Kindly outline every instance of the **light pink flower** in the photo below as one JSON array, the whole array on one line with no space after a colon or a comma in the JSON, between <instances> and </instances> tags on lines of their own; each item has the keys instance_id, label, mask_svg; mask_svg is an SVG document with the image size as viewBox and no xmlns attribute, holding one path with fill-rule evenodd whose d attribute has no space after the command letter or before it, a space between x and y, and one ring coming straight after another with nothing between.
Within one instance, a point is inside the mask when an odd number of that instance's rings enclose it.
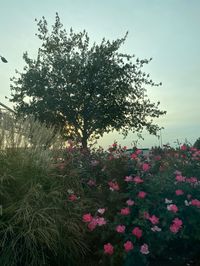
<instances>
[{"instance_id":1,"label":"light pink flower","mask_svg":"<svg viewBox=\"0 0 200 266\"><path fill-rule=\"evenodd\" d=\"M133 178L133 182L137 183L135 184L143 183L145 181L142 179L138 176L137 176Z\"/></svg>"},{"instance_id":2,"label":"light pink flower","mask_svg":"<svg viewBox=\"0 0 200 266\"><path fill-rule=\"evenodd\" d=\"M158 224L159 222L159 218L154 215L153 214L150 218L149 216L149 220L150 220L152 224Z\"/></svg>"},{"instance_id":3,"label":"light pink flower","mask_svg":"<svg viewBox=\"0 0 200 266\"><path fill-rule=\"evenodd\" d=\"M178 219L180 218L175 218L173 221L172 225L170 227L170 231L175 234L182 228L182 224L183 224L182 220Z\"/></svg>"},{"instance_id":4,"label":"light pink flower","mask_svg":"<svg viewBox=\"0 0 200 266\"><path fill-rule=\"evenodd\" d=\"M180 145L180 149L183 151L186 151L187 150L187 146L186 145L182 145L181 147Z\"/></svg>"},{"instance_id":5,"label":"light pink flower","mask_svg":"<svg viewBox=\"0 0 200 266\"><path fill-rule=\"evenodd\" d=\"M150 165L147 163L143 163L142 168L142 170L146 172L147 171L150 169Z\"/></svg>"},{"instance_id":6,"label":"light pink flower","mask_svg":"<svg viewBox=\"0 0 200 266\"><path fill-rule=\"evenodd\" d=\"M135 203L133 200L129 199L126 201L126 202L128 206L133 206Z\"/></svg>"},{"instance_id":7,"label":"light pink flower","mask_svg":"<svg viewBox=\"0 0 200 266\"><path fill-rule=\"evenodd\" d=\"M119 225L116 227L116 231L119 233L124 233L126 228L124 225Z\"/></svg>"},{"instance_id":8,"label":"light pink flower","mask_svg":"<svg viewBox=\"0 0 200 266\"><path fill-rule=\"evenodd\" d=\"M114 251L114 247L109 243L108 243L104 245L104 253L110 255L112 255Z\"/></svg>"},{"instance_id":9,"label":"light pink flower","mask_svg":"<svg viewBox=\"0 0 200 266\"><path fill-rule=\"evenodd\" d=\"M178 207L174 204L171 204L167 206L167 208L168 210L174 212L175 214L178 210Z\"/></svg>"},{"instance_id":10,"label":"light pink flower","mask_svg":"<svg viewBox=\"0 0 200 266\"><path fill-rule=\"evenodd\" d=\"M98 224L97 220L98 219L94 218L92 220L88 225L88 229L91 231L93 231L96 227Z\"/></svg>"},{"instance_id":11,"label":"light pink flower","mask_svg":"<svg viewBox=\"0 0 200 266\"><path fill-rule=\"evenodd\" d=\"M126 241L124 244L124 248L126 252L128 252L133 249L134 246L133 245L131 241Z\"/></svg>"},{"instance_id":12,"label":"light pink flower","mask_svg":"<svg viewBox=\"0 0 200 266\"><path fill-rule=\"evenodd\" d=\"M127 206L126 208L122 208L120 211L121 215L129 215L130 214L130 210Z\"/></svg>"},{"instance_id":13,"label":"light pink flower","mask_svg":"<svg viewBox=\"0 0 200 266\"><path fill-rule=\"evenodd\" d=\"M105 208L99 208L97 212L101 214L102 216L105 212Z\"/></svg>"},{"instance_id":14,"label":"light pink flower","mask_svg":"<svg viewBox=\"0 0 200 266\"><path fill-rule=\"evenodd\" d=\"M131 176L125 176L125 178L124 178L126 182L132 182L133 181L133 177Z\"/></svg>"},{"instance_id":15,"label":"light pink flower","mask_svg":"<svg viewBox=\"0 0 200 266\"><path fill-rule=\"evenodd\" d=\"M138 155L142 153L143 152L139 149L138 149L134 152Z\"/></svg>"},{"instance_id":16,"label":"light pink flower","mask_svg":"<svg viewBox=\"0 0 200 266\"><path fill-rule=\"evenodd\" d=\"M184 194L183 190L179 189L175 191L175 192L177 196L182 195Z\"/></svg>"},{"instance_id":17,"label":"light pink flower","mask_svg":"<svg viewBox=\"0 0 200 266\"><path fill-rule=\"evenodd\" d=\"M90 186L96 186L96 181L91 179L86 183Z\"/></svg>"},{"instance_id":18,"label":"light pink flower","mask_svg":"<svg viewBox=\"0 0 200 266\"><path fill-rule=\"evenodd\" d=\"M91 214L89 213L85 214L84 214L82 218L83 222L91 222L93 218Z\"/></svg>"},{"instance_id":19,"label":"light pink flower","mask_svg":"<svg viewBox=\"0 0 200 266\"><path fill-rule=\"evenodd\" d=\"M141 191L138 193L138 197L142 199L146 197L147 193L143 191Z\"/></svg>"},{"instance_id":20,"label":"light pink flower","mask_svg":"<svg viewBox=\"0 0 200 266\"><path fill-rule=\"evenodd\" d=\"M182 174L183 173L177 170L173 173L176 175L181 176Z\"/></svg>"},{"instance_id":21,"label":"light pink flower","mask_svg":"<svg viewBox=\"0 0 200 266\"><path fill-rule=\"evenodd\" d=\"M105 225L107 223L105 219L102 217L98 217L97 216L96 221L99 226Z\"/></svg>"},{"instance_id":22,"label":"light pink flower","mask_svg":"<svg viewBox=\"0 0 200 266\"><path fill-rule=\"evenodd\" d=\"M140 249L140 252L145 255L149 254L148 244L147 246L147 244L143 244Z\"/></svg>"},{"instance_id":23,"label":"light pink flower","mask_svg":"<svg viewBox=\"0 0 200 266\"><path fill-rule=\"evenodd\" d=\"M139 227L135 227L132 231L132 234L136 236L138 239L142 237L142 233L143 233L141 229Z\"/></svg>"},{"instance_id":24,"label":"light pink flower","mask_svg":"<svg viewBox=\"0 0 200 266\"><path fill-rule=\"evenodd\" d=\"M154 226L150 229L154 232L160 232L162 229L155 225L156 226Z\"/></svg>"}]
</instances>

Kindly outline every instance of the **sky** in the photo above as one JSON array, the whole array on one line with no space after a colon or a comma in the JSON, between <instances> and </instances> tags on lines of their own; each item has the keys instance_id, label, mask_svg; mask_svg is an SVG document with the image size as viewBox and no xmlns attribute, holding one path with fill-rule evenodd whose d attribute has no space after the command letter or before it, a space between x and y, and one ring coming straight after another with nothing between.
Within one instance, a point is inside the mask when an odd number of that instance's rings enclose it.
<instances>
[{"instance_id":1,"label":"sky","mask_svg":"<svg viewBox=\"0 0 200 266\"><path fill-rule=\"evenodd\" d=\"M154 58L144 69L152 78L156 82L162 82L162 87L147 88L147 94L152 101L161 101L160 109L167 111L167 115L160 117L156 122L162 127L161 134L163 144L176 145L177 141L182 143L186 140L192 144L200 135L200 32L199 28L200 22L200 0L194 0L95 0L9 0L5 1L0 0L0 54L8 60L7 64L0 62L0 102L12 107L11 103L4 96L10 97L10 78L16 76L15 69L22 71L25 64L21 56L26 50L32 58L36 57L37 51L41 44L35 35L37 28L35 20L45 16L50 26L54 23L55 13L58 12L64 26L68 31L71 27L77 32L85 29L88 33L92 42L100 42L103 37L110 40L122 37L129 30L128 38L121 50L126 53L133 54L140 58ZM125 140L119 133L114 132L105 135L97 143L105 148L116 140L121 144L130 147L139 139L135 134L130 133ZM160 145L162 140L143 132L144 140L137 141L140 148L147 148Z\"/></svg>"}]
</instances>

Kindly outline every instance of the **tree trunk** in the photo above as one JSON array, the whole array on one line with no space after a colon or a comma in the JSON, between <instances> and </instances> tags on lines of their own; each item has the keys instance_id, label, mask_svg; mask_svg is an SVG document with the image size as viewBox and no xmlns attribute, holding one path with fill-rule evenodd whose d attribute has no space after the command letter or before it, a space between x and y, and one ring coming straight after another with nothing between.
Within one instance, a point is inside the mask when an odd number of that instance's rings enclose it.
<instances>
[{"instance_id":1,"label":"tree trunk","mask_svg":"<svg viewBox=\"0 0 200 266\"><path fill-rule=\"evenodd\" d=\"M86 150L88 149L87 144L87 139L84 135L81 141L82 143L82 147L85 151Z\"/></svg>"}]
</instances>

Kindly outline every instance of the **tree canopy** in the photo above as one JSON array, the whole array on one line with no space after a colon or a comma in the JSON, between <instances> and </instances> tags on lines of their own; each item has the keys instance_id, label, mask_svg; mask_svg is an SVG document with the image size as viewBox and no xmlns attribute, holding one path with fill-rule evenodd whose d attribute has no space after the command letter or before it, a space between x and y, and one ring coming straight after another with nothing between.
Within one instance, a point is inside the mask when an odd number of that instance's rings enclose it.
<instances>
[{"instance_id":1,"label":"tree canopy","mask_svg":"<svg viewBox=\"0 0 200 266\"><path fill-rule=\"evenodd\" d=\"M159 110L159 103L152 103L147 96L145 85L156 86L160 85L154 83L146 73L142 70L144 65L149 63L152 59L136 59L134 55L125 54L120 52L120 49L126 40L127 34L122 38L111 41L103 39L100 44L94 43L91 45L86 31L75 33L71 28L68 33L63 26L57 13L55 22L50 31L47 21L44 17L37 22L38 28L38 33L36 34L41 41L41 46L38 50L37 59L31 59L26 51L23 56L26 64L22 73L17 71L17 77L12 78L11 91L11 101L15 103L15 109L18 113L29 114L34 114L35 117L46 124L52 124L62 128L64 135L70 138L75 138L81 141L83 147L87 147L88 141L102 136L104 132L108 132L116 130L126 135L129 131L140 132L145 128L152 134L156 134L160 128L152 120L167 112Z\"/></svg>"}]
</instances>

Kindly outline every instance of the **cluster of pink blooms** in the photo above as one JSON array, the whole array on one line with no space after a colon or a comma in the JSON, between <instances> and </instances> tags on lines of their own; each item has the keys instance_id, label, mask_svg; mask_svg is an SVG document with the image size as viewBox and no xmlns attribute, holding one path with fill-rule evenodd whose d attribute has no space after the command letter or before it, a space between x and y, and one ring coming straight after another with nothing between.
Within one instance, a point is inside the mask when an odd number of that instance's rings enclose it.
<instances>
[{"instance_id":1,"label":"cluster of pink blooms","mask_svg":"<svg viewBox=\"0 0 200 266\"><path fill-rule=\"evenodd\" d=\"M175 213L178 211L178 207L174 204L171 204L167 206L167 209L172 212Z\"/></svg>"},{"instance_id":2,"label":"cluster of pink blooms","mask_svg":"<svg viewBox=\"0 0 200 266\"><path fill-rule=\"evenodd\" d=\"M200 208L200 200L196 199L194 199L190 201L190 205L195 206L199 208Z\"/></svg>"},{"instance_id":3,"label":"cluster of pink blooms","mask_svg":"<svg viewBox=\"0 0 200 266\"><path fill-rule=\"evenodd\" d=\"M102 226L106 224L107 223L105 219L103 218L105 217L97 217L99 216L94 217L89 213L85 214L84 214L82 218L83 222L88 223L88 228L91 232L92 231L97 227L95 226Z\"/></svg>"},{"instance_id":4,"label":"cluster of pink blooms","mask_svg":"<svg viewBox=\"0 0 200 266\"><path fill-rule=\"evenodd\" d=\"M172 225L170 227L170 231L175 234L182 228L183 223L181 219L177 218L176 217L173 221Z\"/></svg>"},{"instance_id":5,"label":"cluster of pink blooms","mask_svg":"<svg viewBox=\"0 0 200 266\"><path fill-rule=\"evenodd\" d=\"M112 244L110 243L108 243L104 245L104 253L108 255L112 255L114 252L114 248ZM125 252L128 252L134 249L134 247L133 243L129 240L124 243L124 248ZM140 252L145 255L149 254L149 249L147 244L143 244L140 248Z\"/></svg>"}]
</instances>

